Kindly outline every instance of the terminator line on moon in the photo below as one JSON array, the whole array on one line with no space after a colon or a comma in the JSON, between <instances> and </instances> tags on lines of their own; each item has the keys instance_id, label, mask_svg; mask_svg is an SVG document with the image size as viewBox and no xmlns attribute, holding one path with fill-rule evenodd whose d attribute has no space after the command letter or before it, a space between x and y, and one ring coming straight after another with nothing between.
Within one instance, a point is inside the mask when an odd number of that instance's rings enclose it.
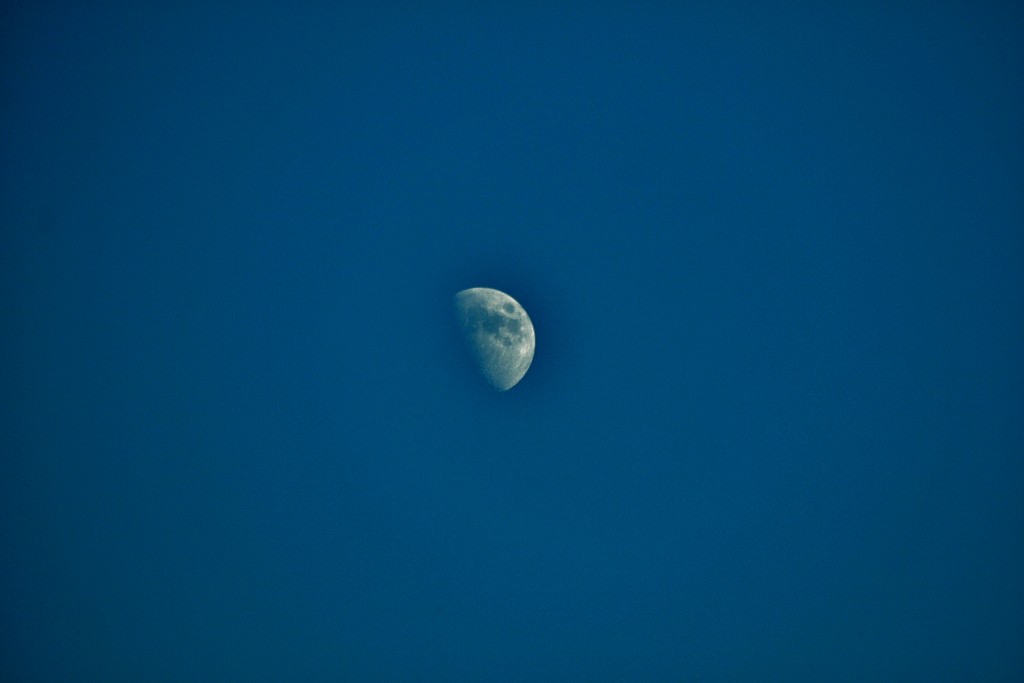
<instances>
[{"instance_id":1,"label":"terminator line on moon","mask_svg":"<svg viewBox=\"0 0 1024 683\"><path fill-rule=\"evenodd\" d=\"M464 336L481 372L490 384L500 391L506 391L518 383L530 367L535 352L535 334L531 320L521 305L509 295L495 289L476 287L460 291L455 296L455 309Z\"/></svg>"}]
</instances>

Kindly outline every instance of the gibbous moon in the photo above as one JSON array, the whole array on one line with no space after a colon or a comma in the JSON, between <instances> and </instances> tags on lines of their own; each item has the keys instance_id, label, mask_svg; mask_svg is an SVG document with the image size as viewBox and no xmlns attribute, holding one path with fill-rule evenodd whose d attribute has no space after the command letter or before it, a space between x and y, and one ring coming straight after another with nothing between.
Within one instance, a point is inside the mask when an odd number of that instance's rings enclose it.
<instances>
[{"instance_id":1,"label":"gibbous moon","mask_svg":"<svg viewBox=\"0 0 1024 683\"><path fill-rule=\"evenodd\" d=\"M518 383L530 367L535 351L535 334L531 320L521 305L509 295L494 289L478 287L462 290L455 295L455 310L465 338L482 374L497 390L506 391Z\"/></svg>"}]
</instances>

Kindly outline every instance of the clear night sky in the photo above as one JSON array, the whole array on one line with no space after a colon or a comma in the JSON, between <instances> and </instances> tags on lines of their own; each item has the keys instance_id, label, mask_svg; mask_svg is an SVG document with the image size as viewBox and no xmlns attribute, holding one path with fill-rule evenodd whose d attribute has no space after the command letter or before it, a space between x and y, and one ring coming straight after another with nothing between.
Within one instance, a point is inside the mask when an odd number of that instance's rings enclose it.
<instances>
[{"instance_id":1,"label":"clear night sky","mask_svg":"<svg viewBox=\"0 0 1024 683\"><path fill-rule=\"evenodd\" d=\"M1011 2L716 2L300 3L50 3L4 2L0 23L0 679L7 681L1021 681L1024 665L1024 8ZM486 386L461 347L451 301L458 289L494 286L521 301L537 327L537 357L522 383L503 395Z\"/></svg>"}]
</instances>

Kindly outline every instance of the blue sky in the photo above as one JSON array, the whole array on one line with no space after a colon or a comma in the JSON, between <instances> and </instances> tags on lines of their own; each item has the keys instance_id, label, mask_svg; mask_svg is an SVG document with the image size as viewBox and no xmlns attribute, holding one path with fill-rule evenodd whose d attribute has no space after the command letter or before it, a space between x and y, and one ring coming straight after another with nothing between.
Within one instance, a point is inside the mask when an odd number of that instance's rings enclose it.
<instances>
[{"instance_id":1,"label":"blue sky","mask_svg":"<svg viewBox=\"0 0 1024 683\"><path fill-rule=\"evenodd\" d=\"M1024 674L1024 307L1024 79L1024 12L1008 3L851 3L845 9L805 3L490 4L420 3L229 4L39 3L5 5L0 23L0 216L2 529L0 670L5 680L798 680L1012 681ZM473 285L502 289L524 304L537 330L536 360L521 384L504 394L487 387L462 349L450 298Z\"/></svg>"}]
</instances>

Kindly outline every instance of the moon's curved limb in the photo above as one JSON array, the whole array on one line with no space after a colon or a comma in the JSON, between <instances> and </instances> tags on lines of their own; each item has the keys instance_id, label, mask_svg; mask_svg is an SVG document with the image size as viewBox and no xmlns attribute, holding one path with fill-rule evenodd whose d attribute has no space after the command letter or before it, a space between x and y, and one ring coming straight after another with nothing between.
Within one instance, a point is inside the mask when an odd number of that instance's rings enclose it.
<instances>
[{"instance_id":1,"label":"moon's curved limb","mask_svg":"<svg viewBox=\"0 0 1024 683\"><path fill-rule=\"evenodd\" d=\"M520 381L531 365L535 349L535 333L531 320L521 305L509 295L494 289L478 287L460 291L455 296L455 309L467 343L484 377L496 388L501 391L508 390Z\"/></svg>"}]
</instances>

